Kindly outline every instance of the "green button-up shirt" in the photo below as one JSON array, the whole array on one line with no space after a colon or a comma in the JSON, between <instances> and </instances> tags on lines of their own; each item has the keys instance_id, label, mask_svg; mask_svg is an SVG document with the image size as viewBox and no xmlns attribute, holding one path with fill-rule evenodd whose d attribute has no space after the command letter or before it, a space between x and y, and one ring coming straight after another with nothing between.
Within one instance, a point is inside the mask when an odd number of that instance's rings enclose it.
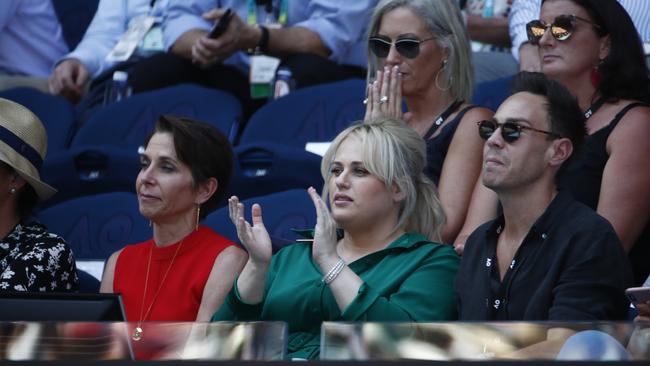
<instances>
[{"instance_id":1,"label":"green button-up shirt","mask_svg":"<svg viewBox=\"0 0 650 366\"><path fill-rule=\"evenodd\" d=\"M320 328L322 321L379 321L418 322L456 319L453 283L459 264L459 258L451 246L431 242L418 233L405 233L386 248L356 260L348 265L364 282L355 298L344 310L340 310L329 287L322 282L323 274L312 258L311 243L296 243L284 248L272 258L266 282L264 300L258 304L245 304L239 297L236 284L226 298L223 305L213 316L212 321L227 320L247 321L252 320L285 321L289 327L288 356L312 359L319 357Z\"/></svg>"}]
</instances>

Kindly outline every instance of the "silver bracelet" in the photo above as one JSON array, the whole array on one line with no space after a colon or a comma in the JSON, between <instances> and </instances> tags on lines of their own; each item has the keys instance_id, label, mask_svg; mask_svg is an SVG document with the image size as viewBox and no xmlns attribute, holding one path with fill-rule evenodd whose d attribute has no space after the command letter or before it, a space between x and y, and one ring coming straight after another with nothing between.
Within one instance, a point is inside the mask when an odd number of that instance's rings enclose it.
<instances>
[{"instance_id":1,"label":"silver bracelet","mask_svg":"<svg viewBox=\"0 0 650 366\"><path fill-rule=\"evenodd\" d=\"M322 279L322 282L328 285L338 276L344 267L345 263L343 259L339 259L339 260L327 273Z\"/></svg>"}]
</instances>

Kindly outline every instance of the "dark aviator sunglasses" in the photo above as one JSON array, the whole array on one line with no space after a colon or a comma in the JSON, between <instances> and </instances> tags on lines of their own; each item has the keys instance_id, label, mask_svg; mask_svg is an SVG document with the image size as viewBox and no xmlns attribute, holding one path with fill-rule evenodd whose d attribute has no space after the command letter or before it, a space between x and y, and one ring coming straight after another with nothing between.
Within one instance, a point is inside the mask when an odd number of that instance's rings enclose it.
<instances>
[{"instance_id":1,"label":"dark aviator sunglasses","mask_svg":"<svg viewBox=\"0 0 650 366\"><path fill-rule=\"evenodd\" d=\"M587 19L572 14L570 15L560 15L555 18L553 22L549 24L544 22L543 20L534 20L526 24L527 35L529 42L534 45L538 45L546 30L550 28L551 34L557 41L564 41L570 38L574 31L576 21L579 20L590 24L597 29L602 29L599 25Z\"/></svg>"},{"instance_id":2,"label":"dark aviator sunglasses","mask_svg":"<svg viewBox=\"0 0 650 366\"><path fill-rule=\"evenodd\" d=\"M394 44L396 49L399 54L407 58L412 59L416 58L419 55L421 43L435 39L435 37L432 37L422 40L411 38L404 38L395 40L394 42L388 37L377 36L369 38L369 48L374 55L379 58L386 58L390 51L391 46Z\"/></svg>"},{"instance_id":3,"label":"dark aviator sunglasses","mask_svg":"<svg viewBox=\"0 0 650 366\"><path fill-rule=\"evenodd\" d=\"M512 143L519 139L523 130L529 130L548 135L554 138L560 138L560 136L552 132L521 125L511 120L503 123L499 123L495 120L485 120L477 122L479 135L484 140L488 140L500 126L501 130L501 138L508 143Z\"/></svg>"}]
</instances>

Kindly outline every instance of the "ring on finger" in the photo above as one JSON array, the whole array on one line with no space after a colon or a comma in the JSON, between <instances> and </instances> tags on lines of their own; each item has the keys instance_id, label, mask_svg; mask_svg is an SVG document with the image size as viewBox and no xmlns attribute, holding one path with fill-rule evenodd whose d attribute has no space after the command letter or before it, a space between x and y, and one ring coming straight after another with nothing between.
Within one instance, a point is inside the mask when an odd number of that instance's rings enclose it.
<instances>
[{"instance_id":1,"label":"ring on finger","mask_svg":"<svg viewBox=\"0 0 650 366\"><path fill-rule=\"evenodd\" d=\"M389 99L388 96L384 95L380 97L379 102L381 104L388 102Z\"/></svg>"}]
</instances>

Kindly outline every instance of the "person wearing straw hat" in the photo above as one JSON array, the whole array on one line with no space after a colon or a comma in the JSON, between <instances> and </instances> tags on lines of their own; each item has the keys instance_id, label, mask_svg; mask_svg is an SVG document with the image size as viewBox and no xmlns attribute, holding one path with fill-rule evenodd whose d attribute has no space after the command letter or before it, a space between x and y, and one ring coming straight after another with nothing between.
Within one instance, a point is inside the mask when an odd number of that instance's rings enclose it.
<instances>
[{"instance_id":1,"label":"person wearing straw hat","mask_svg":"<svg viewBox=\"0 0 650 366\"><path fill-rule=\"evenodd\" d=\"M47 149L47 137L45 129L41 122L31 111L19 104L0 98L0 291L45 291L56 292L75 291L79 288L73 253L62 238L54 234L49 233L45 227L39 223L29 220L32 211L38 202L47 199L57 191L42 181L39 174Z\"/></svg>"}]
</instances>

